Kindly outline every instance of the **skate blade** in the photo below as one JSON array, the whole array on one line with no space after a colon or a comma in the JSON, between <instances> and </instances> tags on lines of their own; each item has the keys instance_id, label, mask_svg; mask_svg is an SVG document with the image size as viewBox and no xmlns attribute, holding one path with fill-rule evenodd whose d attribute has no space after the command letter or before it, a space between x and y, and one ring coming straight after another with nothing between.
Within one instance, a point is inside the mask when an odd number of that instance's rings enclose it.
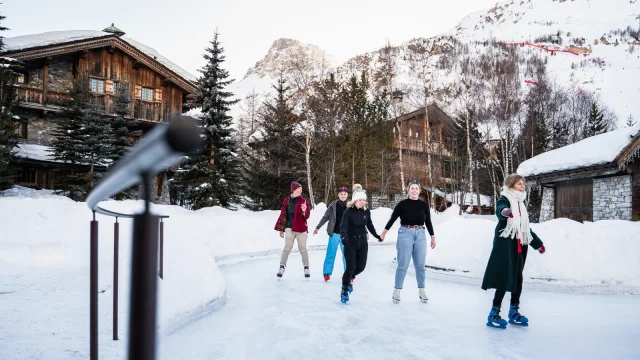
<instances>
[{"instance_id":1,"label":"skate blade","mask_svg":"<svg viewBox=\"0 0 640 360\"><path fill-rule=\"evenodd\" d=\"M486 325L489 327L502 329L506 329L507 326L505 325L494 324L494 323L489 321Z\"/></svg>"},{"instance_id":2,"label":"skate blade","mask_svg":"<svg viewBox=\"0 0 640 360\"><path fill-rule=\"evenodd\" d=\"M421 302L426 303L428 302L428 299L421 299Z\"/></svg>"},{"instance_id":3,"label":"skate blade","mask_svg":"<svg viewBox=\"0 0 640 360\"><path fill-rule=\"evenodd\" d=\"M399 304L400 300L392 299L392 300L395 304Z\"/></svg>"},{"instance_id":4,"label":"skate blade","mask_svg":"<svg viewBox=\"0 0 640 360\"><path fill-rule=\"evenodd\" d=\"M519 323L512 320L508 320L509 324L512 324L517 326L526 327L529 325L527 321L527 323Z\"/></svg>"}]
</instances>

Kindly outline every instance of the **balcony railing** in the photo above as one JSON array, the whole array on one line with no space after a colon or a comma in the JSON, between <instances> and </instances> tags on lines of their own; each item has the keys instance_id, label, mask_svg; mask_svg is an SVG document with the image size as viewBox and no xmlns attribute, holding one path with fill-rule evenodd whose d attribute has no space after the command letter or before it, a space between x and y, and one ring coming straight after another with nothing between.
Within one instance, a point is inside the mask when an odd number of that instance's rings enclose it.
<instances>
[{"instance_id":1,"label":"balcony railing","mask_svg":"<svg viewBox=\"0 0 640 360\"><path fill-rule=\"evenodd\" d=\"M22 106L34 108L41 108L45 110L58 111L72 98L66 93L47 91L46 98L43 89L22 85L16 86L17 94L17 99ZM130 114L132 114L134 119L157 122L167 122L171 114L167 106L163 107L161 102L150 102L139 100L133 100L130 104ZM91 93L90 100L90 105L94 107L97 112L103 115L115 116L114 110L114 96L107 94L97 94Z\"/></svg>"}]
</instances>

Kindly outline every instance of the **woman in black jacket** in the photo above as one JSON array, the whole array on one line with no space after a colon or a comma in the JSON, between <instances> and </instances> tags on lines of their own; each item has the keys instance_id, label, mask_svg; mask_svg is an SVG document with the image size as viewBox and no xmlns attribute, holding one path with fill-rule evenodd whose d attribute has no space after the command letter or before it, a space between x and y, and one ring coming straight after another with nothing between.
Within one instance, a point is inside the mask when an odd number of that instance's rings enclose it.
<instances>
[{"instance_id":1,"label":"woman in black jacket","mask_svg":"<svg viewBox=\"0 0 640 360\"><path fill-rule=\"evenodd\" d=\"M367 195L360 184L354 184L353 189L352 200L347 203L347 208L343 215L340 228L340 232L341 240L344 246L344 255L346 262L346 269L343 275L341 293L341 300L344 304L349 301L349 295L353 290L352 282L354 278L362 272L366 265L368 249L368 240L367 228L375 238L381 241L372 223L370 210L366 206Z\"/></svg>"}]
</instances>

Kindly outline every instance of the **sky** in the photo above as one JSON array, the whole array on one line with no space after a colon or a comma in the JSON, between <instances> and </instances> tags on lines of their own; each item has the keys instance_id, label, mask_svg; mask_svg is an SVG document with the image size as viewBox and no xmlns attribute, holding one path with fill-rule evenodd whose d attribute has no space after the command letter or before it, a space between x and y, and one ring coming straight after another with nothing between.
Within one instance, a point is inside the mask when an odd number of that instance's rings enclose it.
<instances>
[{"instance_id":1,"label":"sky","mask_svg":"<svg viewBox=\"0 0 640 360\"><path fill-rule=\"evenodd\" d=\"M340 63L356 55L377 50L388 41L393 45L418 37L430 37L448 31L468 14L491 8L497 0L396 0L392 1L370 0L334 0L312 1L277 0L273 1L255 0L210 1L200 0L183 0L177 1L161 0L147 1L113 0L101 2L82 0L1 0L0 13L7 17L3 24L10 29L1 34L6 37L66 30L102 30L113 23L130 37L152 48L194 75L204 63L202 55L217 28L227 57L226 67L234 79L241 80L249 68L266 55L274 40L281 38L290 38L318 46Z\"/></svg>"}]
</instances>

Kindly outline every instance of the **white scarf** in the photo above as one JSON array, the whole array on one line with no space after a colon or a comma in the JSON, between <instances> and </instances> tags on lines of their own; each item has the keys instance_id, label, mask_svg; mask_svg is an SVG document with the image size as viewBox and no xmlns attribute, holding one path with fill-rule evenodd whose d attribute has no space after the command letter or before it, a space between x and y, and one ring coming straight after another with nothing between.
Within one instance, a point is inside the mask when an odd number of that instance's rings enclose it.
<instances>
[{"instance_id":1,"label":"white scarf","mask_svg":"<svg viewBox=\"0 0 640 360\"><path fill-rule=\"evenodd\" d=\"M510 238L517 236L516 238L520 239L521 245L528 245L532 239L530 231L528 215L526 207L523 201L526 199L526 192L515 191L504 186L502 190L501 195L505 196L509 201L513 217L508 217L506 227L501 232L501 237Z\"/></svg>"}]
</instances>

